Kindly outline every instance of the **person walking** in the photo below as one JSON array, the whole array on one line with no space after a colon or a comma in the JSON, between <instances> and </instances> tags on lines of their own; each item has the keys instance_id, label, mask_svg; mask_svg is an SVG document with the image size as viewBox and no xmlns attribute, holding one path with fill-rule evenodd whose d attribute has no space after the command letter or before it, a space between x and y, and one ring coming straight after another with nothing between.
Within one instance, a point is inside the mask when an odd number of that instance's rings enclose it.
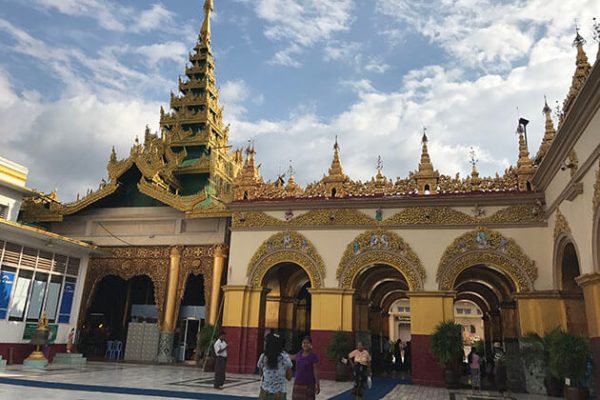
<instances>
[{"instance_id":1,"label":"person walking","mask_svg":"<svg viewBox=\"0 0 600 400\"><path fill-rule=\"evenodd\" d=\"M287 385L286 380L291 380L292 376L292 362L290 357L283 349L282 342L277 334L269 334L266 339L265 351L260 355L257 366L261 372L262 379L260 387L259 400L286 400Z\"/></svg>"},{"instance_id":2,"label":"person walking","mask_svg":"<svg viewBox=\"0 0 600 400\"><path fill-rule=\"evenodd\" d=\"M292 356L296 363L296 373L292 396L292 400L315 400L316 396L320 393L320 387L318 357L312 350L312 341L310 337L307 336L303 338L301 346L302 348L297 354Z\"/></svg>"},{"instance_id":3,"label":"person walking","mask_svg":"<svg viewBox=\"0 0 600 400\"><path fill-rule=\"evenodd\" d=\"M467 358L469 366L470 372L472 390L475 391L475 389L481 392L481 372L480 357L475 347L472 347L470 352Z\"/></svg>"},{"instance_id":4,"label":"person walking","mask_svg":"<svg viewBox=\"0 0 600 400\"><path fill-rule=\"evenodd\" d=\"M215 366L214 389L222 389L226 378L225 371L227 356L227 348L228 346L225 340L225 333L221 331L217 340L214 344L213 348L215 353Z\"/></svg>"},{"instance_id":5,"label":"person walking","mask_svg":"<svg viewBox=\"0 0 600 400\"><path fill-rule=\"evenodd\" d=\"M357 344L357 348L350 353L348 357L353 370L354 384L352 393L358 398L362 398L363 393L366 385L368 377L372 376L371 365L372 358L368 351L364 348L363 343L359 341Z\"/></svg>"},{"instance_id":6,"label":"person walking","mask_svg":"<svg viewBox=\"0 0 600 400\"><path fill-rule=\"evenodd\" d=\"M394 345L394 368L396 371L400 371L403 363L401 351L402 353L402 341L399 337Z\"/></svg>"},{"instance_id":7,"label":"person walking","mask_svg":"<svg viewBox=\"0 0 600 400\"><path fill-rule=\"evenodd\" d=\"M507 384L507 380L506 357L504 351L500 342L496 342L493 346L494 346L494 376L497 390L503 398L505 395Z\"/></svg>"}]
</instances>

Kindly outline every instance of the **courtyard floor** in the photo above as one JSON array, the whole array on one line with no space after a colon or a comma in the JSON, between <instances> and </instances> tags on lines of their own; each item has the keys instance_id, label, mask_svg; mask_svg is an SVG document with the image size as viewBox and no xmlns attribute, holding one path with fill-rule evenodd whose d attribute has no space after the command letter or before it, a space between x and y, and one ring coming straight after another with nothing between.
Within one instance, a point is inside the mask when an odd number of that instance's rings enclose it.
<instances>
[{"instance_id":1,"label":"courtyard floor","mask_svg":"<svg viewBox=\"0 0 600 400\"><path fill-rule=\"evenodd\" d=\"M0 399L5 400L37 399L44 400L109 400L192 399L219 400L257 398L259 390L259 380L257 375L228 374L226 383L223 390L215 390L212 386L212 373L200 373L197 368L174 366L165 366L95 362L88 362L86 366L79 368L60 365L52 365L43 370L24 370L21 365L8 366L5 372L0 372ZM444 389L410 385L396 385L392 379L375 380L373 389L366 393L365 400L378 399L452 400L448 391ZM351 384L347 382L322 381L322 392L317 399L351 399L349 392ZM459 391L452 394L455 400L499 399L498 393L483 392L475 397L470 391ZM547 397L521 394L517 395L510 394L509 398L520 400L543 400Z\"/></svg>"}]
</instances>

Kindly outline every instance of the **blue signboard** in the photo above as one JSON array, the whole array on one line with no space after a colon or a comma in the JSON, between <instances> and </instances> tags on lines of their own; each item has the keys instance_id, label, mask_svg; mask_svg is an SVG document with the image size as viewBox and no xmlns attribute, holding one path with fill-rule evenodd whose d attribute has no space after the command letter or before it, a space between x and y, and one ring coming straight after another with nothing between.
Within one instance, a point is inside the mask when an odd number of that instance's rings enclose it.
<instances>
[{"instance_id":1,"label":"blue signboard","mask_svg":"<svg viewBox=\"0 0 600 400\"><path fill-rule=\"evenodd\" d=\"M15 272L5 271L1 271L0 274L0 320L5 319L6 317L10 300L12 288L14 286L15 278Z\"/></svg>"},{"instance_id":2,"label":"blue signboard","mask_svg":"<svg viewBox=\"0 0 600 400\"><path fill-rule=\"evenodd\" d=\"M75 288L75 283L69 282L65 282L62 298L61 306L60 308L58 322L61 323L69 323L73 299Z\"/></svg>"}]
</instances>

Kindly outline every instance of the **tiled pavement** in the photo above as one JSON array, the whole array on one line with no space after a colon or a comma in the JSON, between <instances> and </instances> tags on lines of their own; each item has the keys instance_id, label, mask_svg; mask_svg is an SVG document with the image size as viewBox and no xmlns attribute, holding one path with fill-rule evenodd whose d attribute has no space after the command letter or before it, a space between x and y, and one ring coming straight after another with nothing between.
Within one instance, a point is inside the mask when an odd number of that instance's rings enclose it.
<instances>
[{"instance_id":1,"label":"tiled pavement","mask_svg":"<svg viewBox=\"0 0 600 400\"><path fill-rule=\"evenodd\" d=\"M55 400L139 400L185 398L191 398L207 400L218 400L256 398L259 390L259 381L257 375L245 375L229 374L224 389L220 391L212 388L212 374L200 372L196 367L166 366L88 362L84 368L72 368L60 366L51 366L41 371L24 371L21 366L9 366L5 372L0 374L0 399L5 400ZM391 400L452 400L447 389L408 385L398 385L383 398ZM341 394L350 389L351 384L347 382L322 381L322 393L318 396L319 400L334 398L351 398L350 394ZM469 391L454 392L454 400L501 400L497 393L484 392L475 396ZM509 398L513 400L543 400L547 397L521 394L517 395L510 394ZM367 393L365 400L374 398Z\"/></svg>"}]
</instances>

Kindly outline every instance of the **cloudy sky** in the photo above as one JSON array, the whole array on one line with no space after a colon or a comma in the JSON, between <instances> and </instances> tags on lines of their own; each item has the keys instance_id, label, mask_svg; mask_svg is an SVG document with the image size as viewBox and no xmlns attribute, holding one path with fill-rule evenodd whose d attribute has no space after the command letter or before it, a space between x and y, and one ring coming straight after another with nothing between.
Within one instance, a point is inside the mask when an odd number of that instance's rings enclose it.
<instances>
[{"instance_id":1,"label":"cloudy sky","mask_svg":"<svg viewBox=\"0 0 600 400\"><path fill-rule=\"evenodd\" d=\"M592 37L592 17L600 15L599 0L442 0L423 2L404 0L215 0L212 41L225 117L230 124L232 145L241 146L254 139L264 178L272 179L292 162L300 184L319 179L329 166L334 137L338 134L345 171L354 179L367 179L374 175L378 155L383 159L384 173L390 177L404 176L418 165L422 127L427 127L433 164L443 173L469 172L469 148L475 148L481 173L501 172L517 158L516 122L519 115L532 120L528 128L531 151L536 152L543 133L542 108L545 94L551 106L565 98L574 68L575 51L572 47L576 21L588 42L586 49L592 63L595 59L597 46ZM113 144L121 157L126 155L136 135L142 135L146 124L157 131L160 104L166 106L201 25L203 0L126 1L122 0L0 0L0 155L23 164L30 169L29 186L46 191L58 188L60 200L69 200L100 183Z\"/></svg>"}]
</instances>

